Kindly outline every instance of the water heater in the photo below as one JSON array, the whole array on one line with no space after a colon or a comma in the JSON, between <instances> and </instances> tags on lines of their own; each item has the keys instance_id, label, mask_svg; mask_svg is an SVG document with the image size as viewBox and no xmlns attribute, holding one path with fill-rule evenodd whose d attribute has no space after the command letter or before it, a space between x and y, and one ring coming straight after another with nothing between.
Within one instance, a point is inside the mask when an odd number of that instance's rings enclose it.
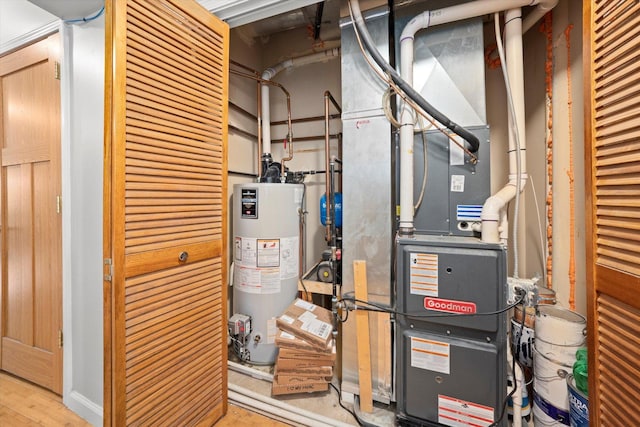
<instances>
[{"instance_id":1,"label":"water heater","mask_svg":"<svg viewBox=\"0 0 640 427\"><path fill-rule=\"evenodd\" d=\"M258 364L270 364L275 362L277 351L275 344L276 325L275 320L297 296L300 273L300 230L299 213L303 204L304 186L299 184L261 183L234 184L233 209L233 315L229 320L229 330L234 350L241 359Z\"/></svg>"}]
</instances>

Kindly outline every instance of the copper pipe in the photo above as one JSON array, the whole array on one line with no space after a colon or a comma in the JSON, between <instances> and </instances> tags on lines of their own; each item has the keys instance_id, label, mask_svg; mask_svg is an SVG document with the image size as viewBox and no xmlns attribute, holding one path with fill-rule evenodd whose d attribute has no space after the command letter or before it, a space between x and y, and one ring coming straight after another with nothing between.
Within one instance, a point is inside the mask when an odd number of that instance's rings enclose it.
<instances>
[{"instance_id":1,"label":"copper pipe","mask_svg":"<svg viewBox=\"0 0 640 427\"><path fill-rule=\"evenodd\" d=\"M326 206L325 213L325 239L328 243L331 239L331 228L330 199L330 180L328 175L330 166L330 137L329 139L330 128L328 119L330 106L329 102L330 92L325 90L324 95L325 135L325 171L327 171L327 175L325 177L325 202Z\"/></svg>"},{"instance_id":2,"label":"copper pipe","mask_svg":"<svg viewBox=\"0 0 640 427\"><path fill-rule=\"evenodd\" d=\"M324 92L324 105L325 127L325 169L327 174L330 169L330 116L330 101L341 115L341 108L329 91L328 90ZM325 178L325 198L326 202L325 225L326 232L325 235L325 239L328 243L331 239L331 226L332 222L330 204L330 196L331 192L330 185L330 180L327 175Z\"/></svg>"},{"instance_id":3,"label":"copper pipe","mask_svg":"<svg viewBox=\"0 0 640 427\"><path fill-rule=\"evenodd\" d=\"M262 145L263 141L262 130L262 115L261 92L261 86L260 82L256 82L256 89L257 93L256 97L257 101L257 130L258 138L257 136L258 143L257 152L258 182L261 182L263 172L262 169Z\"/></svg>"},{"instance_id":4,"label":"copper pipe","mask_svg":"<svg viewBox=\"0 0 640 427\"><path fill-rule=\"evenodd\" d=\"M260 74L258 71L251 68L243 64L236 61L230 59L229 62L232 65L236 66L252 73L256 75L256 76L260 76Z\"/></svg>"},{"instance_id":5,"label":"copper pipe","mask_svg":"<svg viewBox=\"0 0 640 427\"><path fill-rule=\"evenodd\" d=\"M343 140L342 137L342 133L338 133L338 158L341 159L343 158L343 153L342 148L343 148L342 144ZM338 190L341 194L342 192L342 173L341 173L340 173L338 177ZM339 172L341 172L342 167L341 167Z\"/></svg>"},{"instance_id":6,"label":"copper pipe","mask_svg":"<svg viewBox=\"0 0 640 427\"><path fill-rule=\"evenodd\" d=\"M285 169L285 162L293 159L293 146L292 127L291 110L290 97L287 91L287 99L286 97L287 106L288 118L287 116L288 124L288 132L287 139L289 143L288 149L289 153L288 156L281 159L281 182L285 182L285 177L284 173Z\"/></svg>"}]
</instances>

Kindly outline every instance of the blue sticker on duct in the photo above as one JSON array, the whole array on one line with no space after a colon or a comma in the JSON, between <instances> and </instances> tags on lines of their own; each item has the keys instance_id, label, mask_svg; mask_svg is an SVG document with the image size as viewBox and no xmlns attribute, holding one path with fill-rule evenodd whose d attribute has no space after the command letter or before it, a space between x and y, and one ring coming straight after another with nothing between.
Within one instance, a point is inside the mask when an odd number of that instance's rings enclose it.
<instances>
[{"instance_id":1,"label":"blue sticker on duct","mask_svg":"<svg viewBox=\"0 0 640 427\"><path fill-rule=\"evenodd\" d=\"M457 221L480 221L481 219L482 205L457 205L457 213L456 215Z\"/></svg>"}]
</instances>

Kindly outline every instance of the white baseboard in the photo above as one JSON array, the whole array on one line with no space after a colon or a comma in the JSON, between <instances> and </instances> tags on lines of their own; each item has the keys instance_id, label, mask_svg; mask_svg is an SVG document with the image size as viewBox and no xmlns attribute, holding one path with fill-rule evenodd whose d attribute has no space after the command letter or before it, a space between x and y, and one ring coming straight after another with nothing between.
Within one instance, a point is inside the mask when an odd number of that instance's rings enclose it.
<instances>
[{"instance_id":1,"label":"white baseboard","mask_svg":"<svg viewBox=\"0 0 640 427\"><path fill-rule=\"evenodd\" d=\"M67 397L63 399L63 403L72 411L95 427L101 427L103 424L103 407L90 400L83 395L73 390Z\"/></svg>"}]
</instances>

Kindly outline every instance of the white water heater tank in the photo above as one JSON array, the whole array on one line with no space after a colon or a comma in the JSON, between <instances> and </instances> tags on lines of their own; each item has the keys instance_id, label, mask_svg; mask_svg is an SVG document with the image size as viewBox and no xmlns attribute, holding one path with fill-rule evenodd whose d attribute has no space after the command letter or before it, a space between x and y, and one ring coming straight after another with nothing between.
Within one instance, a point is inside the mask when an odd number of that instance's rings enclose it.
<instances>
[{"instance_id":1,"label":"white water heater tank","mask_svg":"<svg viewBox=\"0 0 640 427\"><path fill-rule=\"evenodd\" d=\"M300 273L300 231L299 212L302 207L304 188L303 184L259 183L234 184L233 217L233 255L234 269L233 292L233 313L251 316L251 333L244 342L244 351L249 351L243 358L255 364L271 364L275 362L277 351L275 344L276 320L297 296Z\"/></svg>"}]
</instances>

